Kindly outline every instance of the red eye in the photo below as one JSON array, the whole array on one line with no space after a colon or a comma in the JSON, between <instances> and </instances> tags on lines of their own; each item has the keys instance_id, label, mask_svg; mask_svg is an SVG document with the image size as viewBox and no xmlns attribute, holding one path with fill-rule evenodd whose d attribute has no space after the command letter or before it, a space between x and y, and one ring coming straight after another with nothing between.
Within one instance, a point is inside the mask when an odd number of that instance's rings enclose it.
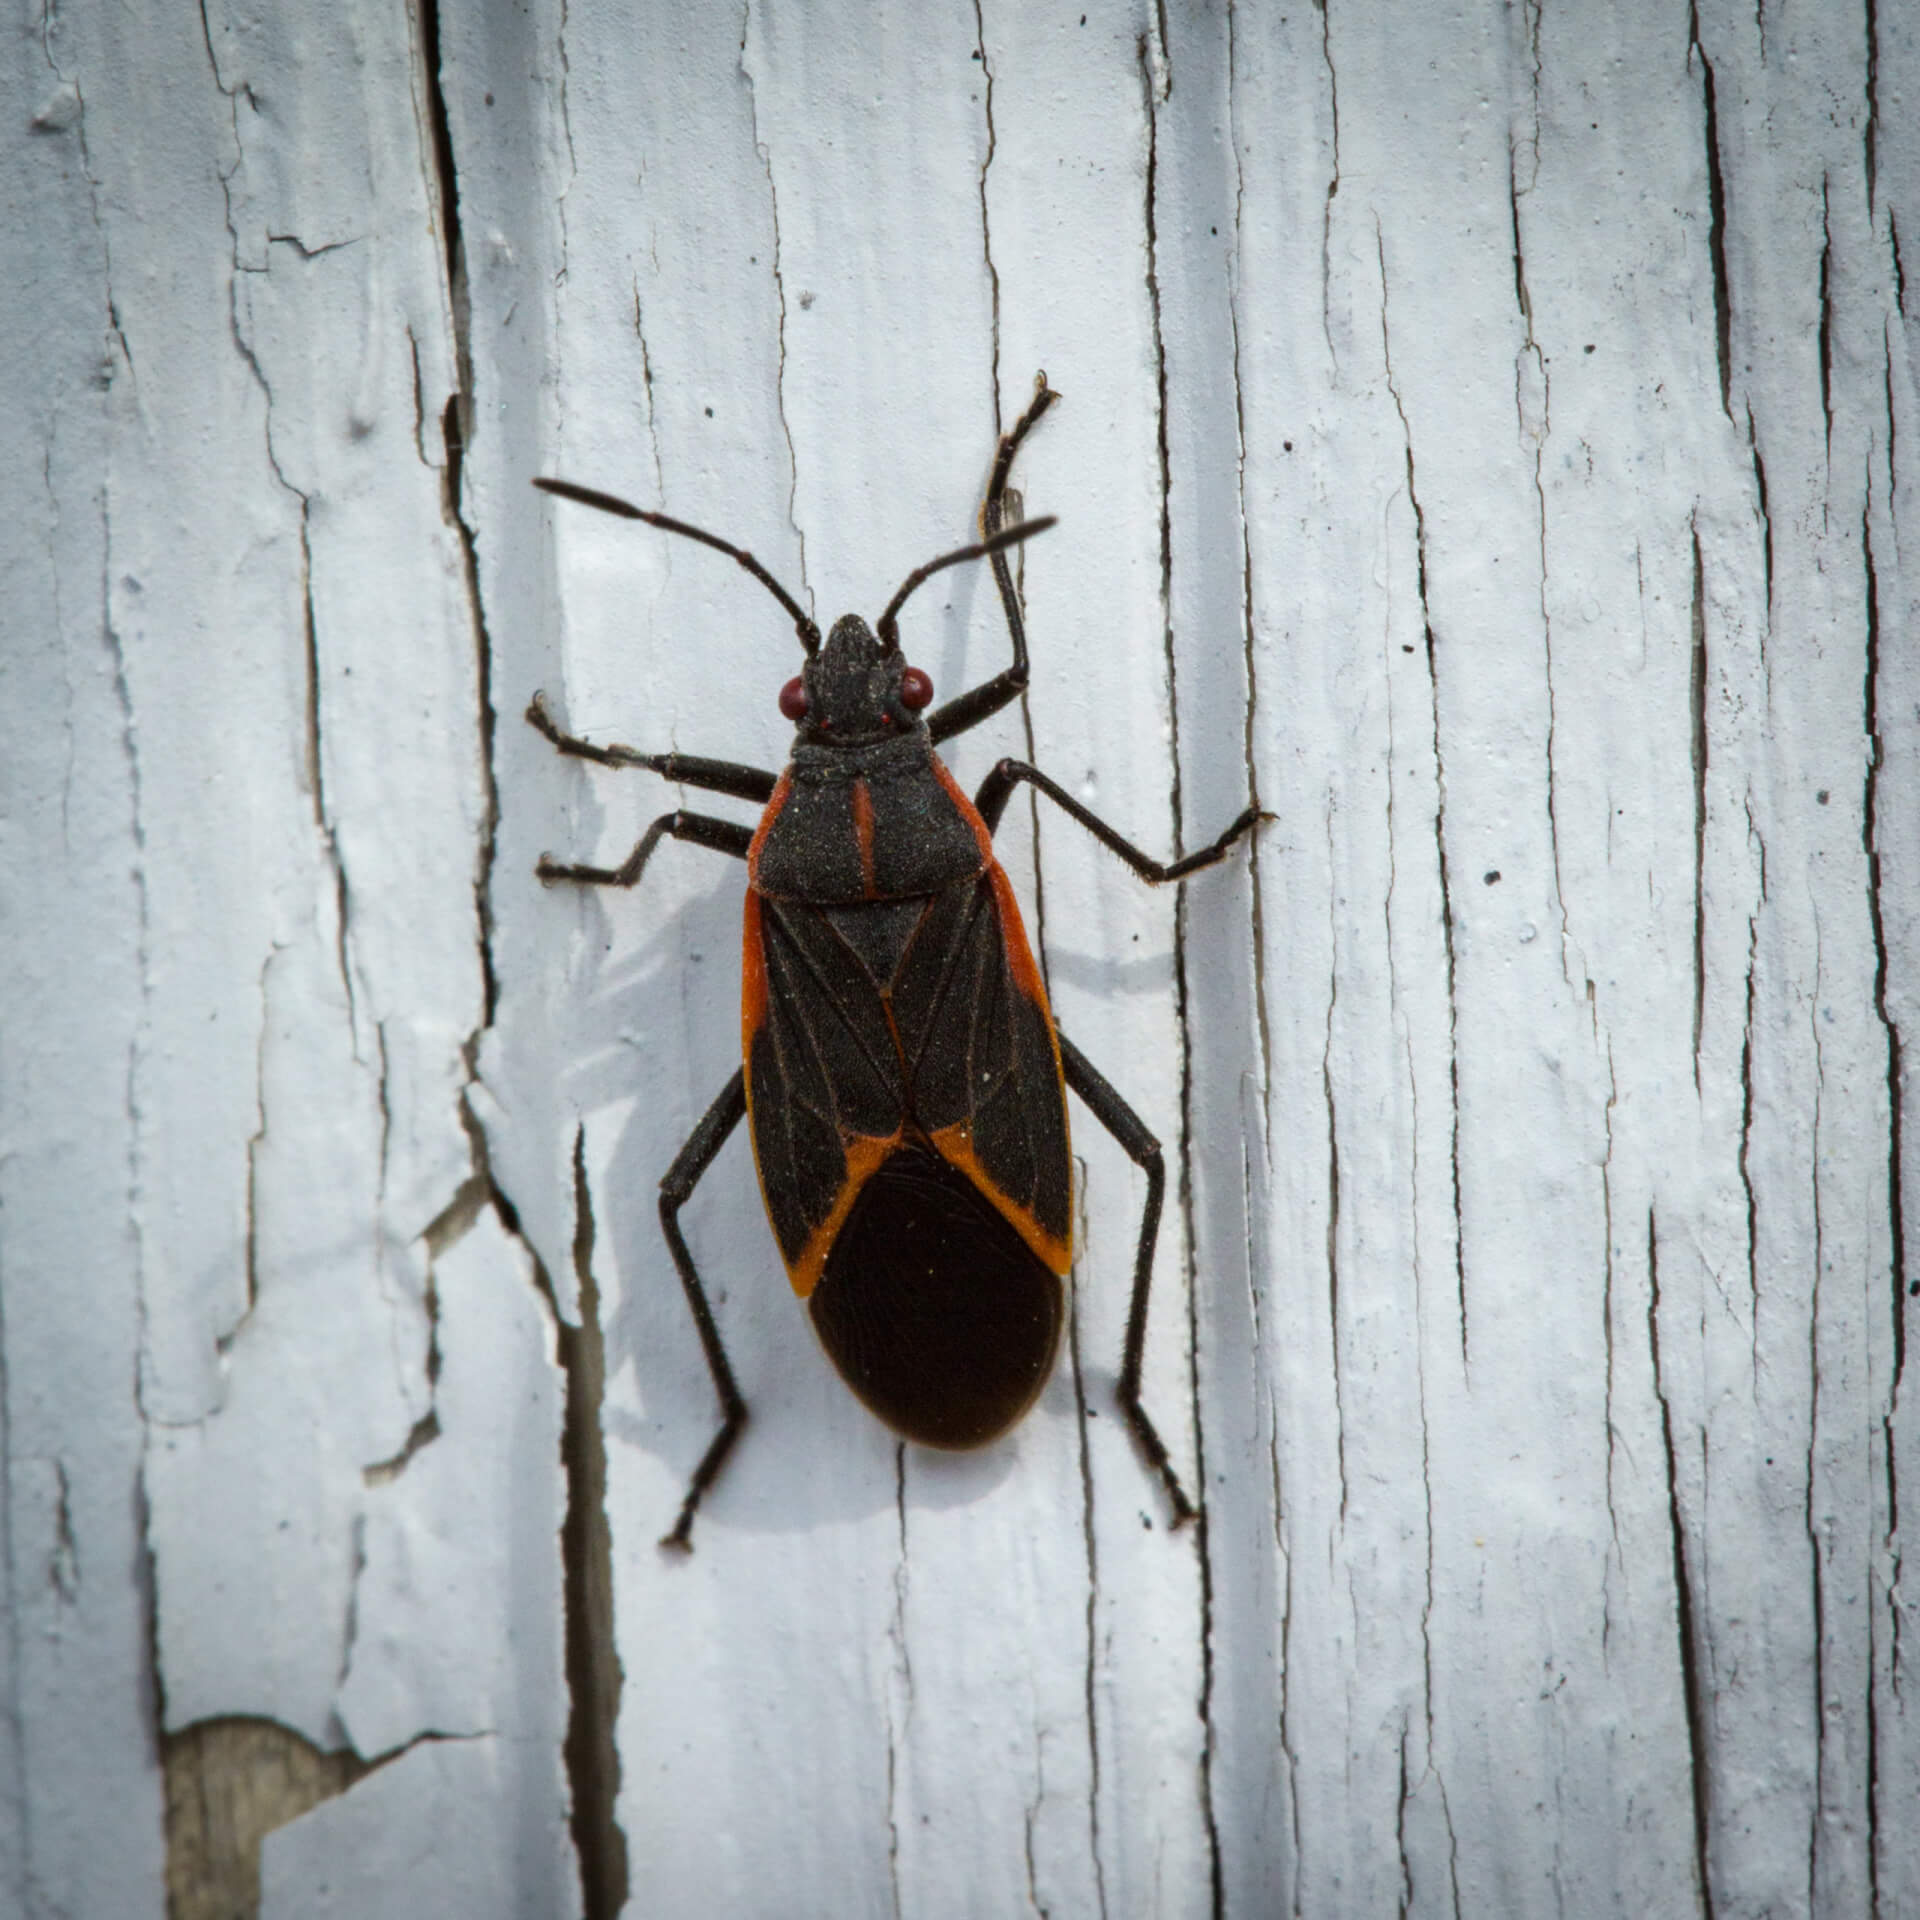
<instances>
[{"instance_id":1,"label":"red eye","mask_svg":"<svg viewBox=\"0 0 1920 1920\"><path fill-rule=\"evenodd\" d=\"M789 720L797 724L805 719L809 710L809 702L802 677L796 676L785 684L781 690L778 702L781 713Z\"/></svg>"},{"instance_id":2,"label":"red eye","mask_svg":"<svg viewBox=\"0 0 1920 1920\"><path fill-rule=\"evenodd\" d=\"M917 711L926 707L932 701L934 690L930 676L918 668L908 667L902 675L899 697L902 705L911 711Z\"/></svg>"}]
</instances>

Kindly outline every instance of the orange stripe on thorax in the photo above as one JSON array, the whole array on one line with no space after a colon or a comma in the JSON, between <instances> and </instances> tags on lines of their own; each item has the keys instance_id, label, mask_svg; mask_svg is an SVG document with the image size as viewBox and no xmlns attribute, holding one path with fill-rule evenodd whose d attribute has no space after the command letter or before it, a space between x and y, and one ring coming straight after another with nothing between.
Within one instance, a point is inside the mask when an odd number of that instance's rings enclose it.
<instances>
[{"instance_id":1,"label":"orange stripe on thorax","mask_svg":"<svg viewBox=\"0 0 1920 1920\"><path fill-rule=\"evenodd\" d=\"M857 779L852 783L851 798L852 818L863 879L864 897L869 900L877 898L874 850L874 811L868 784L865 779Z\"/></svg>"},{"instance_id":2,"label":"orange stripe on thorax","mask_svg":"<svg viewBox=\"0 0 1920 1920\"><path fill-rule=\"evenodd\" d=\"M936 777L962 818L973 831L981 852L983 863L991 863L994 857L991 834L972 802L937 755L930 755L932 766Z\"/></svg>"},{"instance_id":3,"label":"orange stripe on thorax","mask_svg":"<svg viewBox=\"0 0 1920 1920\"><path fill-rule=\"evenodd\" d=\"M792 787L792 775L790 769L782 772L763 812L749 849L747 862L750 887L757 886L759 863L763 847L774 822L788 800Z\"/></svg>"}]
</instances>

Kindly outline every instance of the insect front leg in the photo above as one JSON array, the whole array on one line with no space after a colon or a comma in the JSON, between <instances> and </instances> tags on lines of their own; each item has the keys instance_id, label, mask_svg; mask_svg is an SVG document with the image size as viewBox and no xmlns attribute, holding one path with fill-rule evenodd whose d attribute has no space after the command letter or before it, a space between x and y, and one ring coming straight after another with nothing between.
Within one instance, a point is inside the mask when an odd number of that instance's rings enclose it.
<instances>
[{"instance_id":1,"label":"insect front leg","mask_svg":"<svg viewBox=\"0 0 1920 1920\"><path fill-rule=\"evenodd\" d=\"M693 1131L661 1183L659 1208L663 1232L680 1276L722 1411L722 1424L693 1473L673 1528L659 1543L664 1547L690 1552L692 1522L701 1497L717 1475L747 1419L747 1406L740 1395L702 1283L678 1224L678 1212L746 1112L744 1072L738 1068Z\"/></svg>"},{"instance_id":2,"label":"insect front leg","mask_svg":"<svg viewBox=\"0 0 1920 1920\"><path fill-rule=\"evenodd\" d=\"M928 717L929 732L935 745L982 722L1017 698L1029 682L1029 665L1023 615L1006 552L991 555L992 568L1009 627L1014 657L1012 666L990 680L957 696ZM981 513L981 531L989 539L1004 527L1007 485L1013 459L1029 431L1059 396L1041 372L1037 377L1035 397L1013 428L1001 438Z\"/></svg>"},{"instance_id":3,"label":"insect front leg","mask_svg":"<svg viewBox=\"0 0 1920 1920\"><path fill-rule=\"evenodd\" d=\"M1143 852L1031 764L1003 758L986 777L975 796L975 805L990 832L995 830L1015 786L1024 780L1051 799L1150 884L1159 884L1183 878L1222 859L1240 837L1262 819L1273 817L1250 805L1218 838L1202 849L1166 864Z\"/></svg>"},{"instance_id":4,"label":"insect front leg","mask_svg":"<svg viewBox=\"0 0 1920 1920\"><path fill-rule=\"evenodd\" d=\"M544 854L536 864L536 874L544 881L565 881L630 888L638 883L655 846L665 836L746 858L750 850L754 828L706 815L678 811L658 817L648 828L625 861L617 868L561 863Z\"/></svg>"},{"instance_id":5,"label":"insect front leg","mask_svg":"<svg viewBox=\"0 0 1920 1920\"><path fill-rule=\"evenodd\" d=\"M1164 1196L1165 1174L1161 1144L1106 1079L1064 1033L1057 1033L1064 1080L1146 1176L1148 1189L1138 1240L1134 1276L1117 1397L1131 1430L1150 1464L1157 1470L1169 1496L1175 1528L1193 1518L1196 1510L1183 1488L1166 1447L1140 1401L1140 1381L1155 1249Z\"/></svg>"},{"instance_id":6,"label":"insect front leg","mask_svg":"<svg viewBox=\"0 0 1920 1920\"><path fill-rule=\"evenodd\" d=\"M745 765L675 753L650 754L618 744L600 746L562 731L547 711L543 695L536 693L526 710L525 719L563 754L618 768L639 768L655 772L676 783L763 803L772 795L778 779L774 774Z\"/></svg>"}]
</instances>

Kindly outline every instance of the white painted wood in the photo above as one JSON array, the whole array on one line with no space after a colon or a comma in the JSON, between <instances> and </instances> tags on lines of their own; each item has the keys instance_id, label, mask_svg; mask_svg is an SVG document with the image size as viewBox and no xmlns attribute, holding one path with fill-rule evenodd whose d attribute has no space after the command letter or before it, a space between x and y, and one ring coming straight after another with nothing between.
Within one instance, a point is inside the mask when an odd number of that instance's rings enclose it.
<instances>
[{"instance_id":1,"label":"white painted wood","mask_svg":"<svg viewBox=\"0 0 1920 1920\"><path fill-rule=\"evenodd\" d=\"M0 1909L10 1913L159 1913L162 1864L160 1775L153 1746L146 1573L137 1489L144 1433L134 1389L140 1343L129 1068L139 1011L141 909L122 673L101 618L108 545L96 499L108 441L104 394L111 348L99 298L107 260L94 220L71 47L15 29L14 56L0 68L0 196L8 210L8 271L0 275L0 325L16 374L0 383L0 439L8 475L0 521L0 728L0 1275ZM103 1802L118 1810L108 1827L92 1811Z\"/></svg>"},{"instance_id":2,"label":"white painted wood","mask_svg":"<svg viewBox=\"0 0 1920 1920\"><path fill-rule=\"evenodd\" d=\"M345 8L341 10L76 10L17 35L4 154L21 264L4 289L13 511L0 519L9 615L0 1261L8 1634L0 1642L0 1901L27 1913L160 1911L162 1732L244 1714L389 1762L266 1841L264 1912L611 1912L621 1850L631 1913L1898 1913L1920 1905L1898 1496L1916 1139L1909 1080L1920 948L1920 689L1908 525L1915 395L1903 257L1920 183L1908 7L1215 5ZM1150 851L1200 843L1257 797L1259 840L1173 898L1146 890L1053 808L1013 807L1001 837L1064 1025L1168 1147L1147 1393L1206 1522L1176 1536L1112 1406L1142 1177L1076 1108L1082 1222L1071 1358L1016 1436L975 1459L903 1451L850 1400L814 1347L763 1226L745 1141L729 1143L683 1216L754 1416L682 1559L657 1549L715 1412L655 1210L658 1178L737 1060L738 866L668 843L633 896L541 889L536 856L618 857L665 808L752 809L560 760L519 718L534 691L589 736L778 765L794 641L772 600L718 555L535 496L536 472L607 487L746 543L822 617L876 610L908 568L967 535L994 443L1043 366L1064 396L1021 458L1026 505L1063 523L1024 555L1032 697L952 749L962 780L1028 754ZM560 1424L587 1274L603 1331L618 1793L562 1765L589 1555L563 1567ZM989 578L950 572L907 612L908 646L949 694L1007 657Z\"/></svg>"},{"instance_id":3,"label":"white painted wood","mask_svg":"<svg viewBox=\"0 0 1920 1920\"><path fill-rule=\"evenodd\" d=\"M87 509L106 451L107 340L97 295L105 264L79 137L80 103L61 48L15 34L15 56L0 72L0 197L32 218L10 221L10 272L0 276L0 322L14 365L34 372L0 382L0 437L12 475L0 519L0 723L7 728L0 838L0 1386L0 1907L12 1912L158 1912L161 1869L159 1773L152 1743L144 1562L136 1497L143 1429L131 1385L139 1358L128 1071L138 1004L138 894L122 681L99 618L107 548L99 513ZM89 1812L96 1796L120 1809L110 1833Z\"/></svg>"},{"instance_id":4,"label":"white painted wood","mask_svg":"<svg viewBox=\"0 0 1920 1920\"><path fill-rule=\"evenodd\" d=\"M32 212L8 325L17 381L11 671L10 941L6 1347L11 1912L129 1914L161 1911L160 1736L217 1716L249 1715L372 1758L434 1733L485 1733L515 1757L440 1813L443 1832L545 1831L537 1907L564 1912L577 1900L567 1836L557 1534L562 1510L551 1330L530 1263L484 1211L461 1097L485 1012L482 898L490 801L474 622L437 423L457 376L422 52L404 7L376 5L318 13L79 8L21 34L9 157Z\"/></svg>"},{"instance_id":5,"label":"white painted wood","mask_svg":"<svg viewBox=\"0 0 1920 1920\"><path fill-rule=\"evenodd\" d=\"M412 1916L516 1915L554 1911L554 1887L568 1874L567 1864L553 1855L558 1834L544 1821L522 1822L538 1801L512 1774L512 1752L489 1741L429 1740L309 1815L270 1834L263 1845L263 1913L308 1916L316 1920L412 1920Z\"/></svg>"}]
</instances>

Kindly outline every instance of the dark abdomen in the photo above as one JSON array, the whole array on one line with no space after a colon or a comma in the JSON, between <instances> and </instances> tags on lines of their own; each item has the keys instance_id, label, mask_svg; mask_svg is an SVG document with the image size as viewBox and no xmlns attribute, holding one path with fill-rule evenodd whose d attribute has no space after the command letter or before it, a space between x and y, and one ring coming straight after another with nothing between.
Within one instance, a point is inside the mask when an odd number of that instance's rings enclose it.
<instances>
[{"instance_id":1,"label":"dark abdomen","mask_svg":"<svg viewBox=\"0 0 1920 1920\"><path fill-rule=\"evenodd\" d=\"M815 1328L831 1360L862 1403L906 1438L931 1446L962 1450L989 1442L1013 1426L1037 1398L1052 1371L1064 1321L1063 1284L967 1177L925 1147L906 1147L873 1174L845 1221L808 1303Z\"/></svg>"}]
</instances>

